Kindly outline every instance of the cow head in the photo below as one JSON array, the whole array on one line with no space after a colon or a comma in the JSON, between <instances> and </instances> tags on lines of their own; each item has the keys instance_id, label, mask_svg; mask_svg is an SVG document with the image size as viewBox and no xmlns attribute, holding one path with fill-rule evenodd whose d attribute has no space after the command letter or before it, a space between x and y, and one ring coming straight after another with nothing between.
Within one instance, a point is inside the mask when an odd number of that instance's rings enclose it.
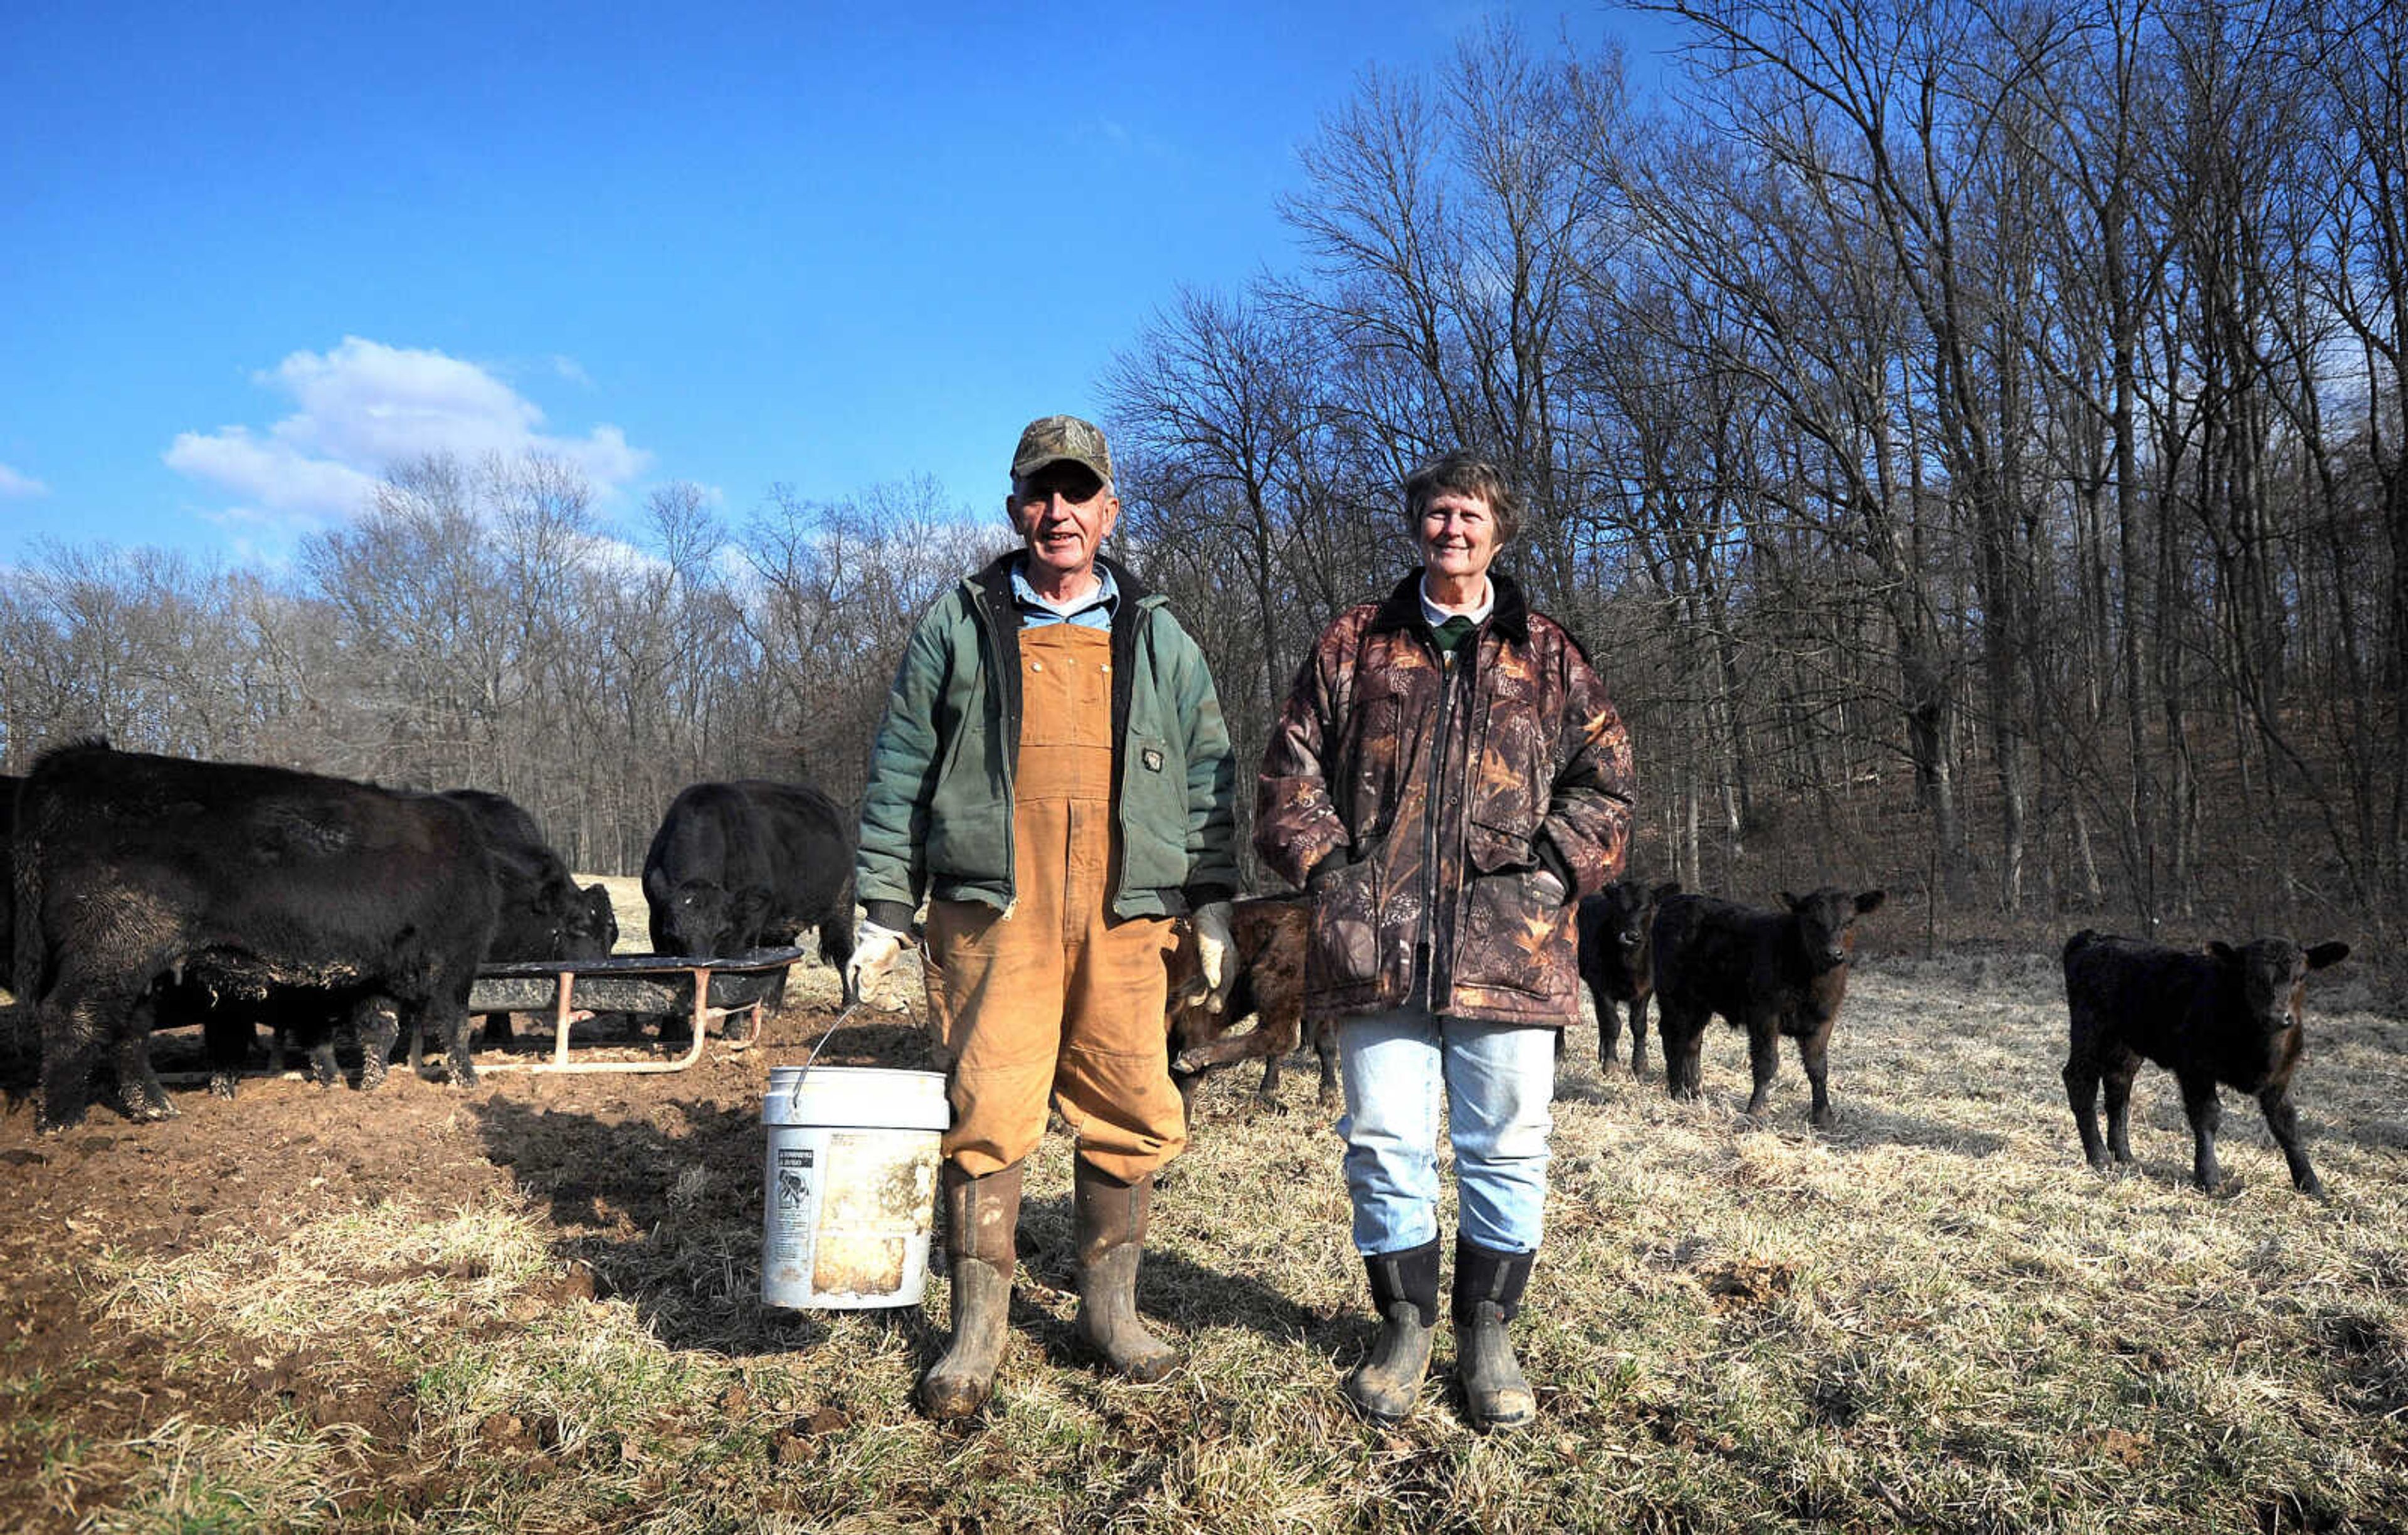
<instances>
[{"instance_id":1,"label":"cow head","mask_svg":"<svg viewBox=\"0 0 2408 1535\"><path fill-rule=\"evenodd\" d=\"M564 934L562 958L572 959L607 958L616 947L619 931L615 911L607 887L598 882L581 889L570 909Z\"/></svg>"},{"instance_id":2,"label":"cow head","mask_svg":"<svg viewBox=\"0 0 2408 1535\"><path fill-rule=\"evenodd\" d=\"M1838 968L1849 961L1855 945L1854 923L1857 917L1878 909L1885 898L1885 892L1878 889L1853 895L1837 886L1823 886L1801 897L1783 892L1780 898L1791 912L1800 952L1812 971L1820 973Z\"/></svg>"},{"instance_id":3,"label":"cow head","mask_svg":"<svg viewBox=\"0 0 2408 1535\"><path fill-rule=\"evenodd\" d=\"M2263 1034L2278 1034L2299 1023L2307 972L2328 967L2346 957L2351 950L2344 942L2324 942L2305 949L2286 939L2267 937L2238 947L2219 941L2209 944L2209 952L2225 969L2249 1015Z\"/></svg>"},{"instance_id":4,"label":"cow head","mask_svg":"<svg viewBox=\"0 0 2408 1535\"><path fill-rule=\"evenodd\" d=\"M738 952L729 945L734 913L729 892L714 882L696 880L680 882L670 891L662 918L666 953L680 955L717 956Z\"/></svg>"},{"instance_id":5,"label":"cow head","mask_svg":"<svg viewBox=\"0 0 2408 1535\"><path fill-rule=\"evenodd\" d=\"M1616 954L1627 963L1636 963L1646 943L1654 914L1663 898L1681 893L1682 886L1675 881L1650 887L1638 879L1623 878L1609 882L1597 897L1598 928L1612 942Z\"/></svg>"}]
</instances>

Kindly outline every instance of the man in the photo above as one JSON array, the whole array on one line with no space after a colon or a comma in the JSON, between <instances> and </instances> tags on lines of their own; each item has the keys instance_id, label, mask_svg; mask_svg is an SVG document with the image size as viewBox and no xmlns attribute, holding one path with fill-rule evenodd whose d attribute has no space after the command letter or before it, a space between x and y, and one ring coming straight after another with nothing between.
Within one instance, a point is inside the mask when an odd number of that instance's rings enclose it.
<instances>
[{"instance_id":1,"label":"man","mask_svg":"<svg viewBox=\"0 0 2408 1535\"><path fill-rule=\"evenodd\" d=\"M947 1052L953 1115L941 1176L953 1284L952 1345L921 1384L921 1407L939 1420L970 1415L987 1400L1004 1343L1024 1161L1043 1135L1049 1097L1078 1136L1074 1198L1082 1335L1114 1370L1142 1383L1162 1379L1180 1356L1140 1323L1133 1295L1154 1176L1186 1142L1181 1099L1169 1074L1164 1021L1171 918L1192 911L1208 983L1226 991L1229 897L1235 885L1230 747L1205 658L1159 597L1099 552L1118 515L1107 442L1091 423L1057 414L1029 423L1012 460L1007 515L1025 545L962 581L920 621L899 665L874 747L856 855L857 890L867 918L847 974L856 988L892 966L924 892L929 897L926 960L928 1005Z\"/></svg>"},{"instance_id":2,"label":"man","mask_svg":"<svg viewBox=\"0 0 2408 1535\"><path fill-rule=\"evenodd\" d=\"M1370 1357L1344 1384L1358 1410L1381 1424L1401 1421L1417 1399L1429 1356L1439 1287L1437 1133L1443 1085L1460 1198L1452 1303L1466 1413L1480 1429L1520 1427L1537 1408L1507 1338L1542 1235L1555 1038L1578 1013L1576 903L1622 869L1630 822L1631 752L1624 725L1581 648L1560 625L1528 609L1517 584L1489 567L1518 527L1520 501L1495 465L1458 452L1417 469L1406 481L1407 516L1424 560L1383 602L1361 604L1330 625L1302 667L1267 749L1258 785L1255 846L1269 868L1312 893L1306 979L1308 1011L1339 1020L1352 1229L1383 1327Z\"/></svg>"}]
</instances>

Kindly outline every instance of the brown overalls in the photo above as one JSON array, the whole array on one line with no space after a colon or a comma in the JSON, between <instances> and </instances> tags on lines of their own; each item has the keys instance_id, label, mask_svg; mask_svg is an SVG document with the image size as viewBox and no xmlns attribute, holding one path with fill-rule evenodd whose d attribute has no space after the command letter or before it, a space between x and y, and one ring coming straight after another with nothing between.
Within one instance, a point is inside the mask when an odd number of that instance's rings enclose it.
<instances>
[{"instance_id":1,"label":"brown overalls","mask_svg":"<svg viewBox=\"0 0 2408 1535\"><path fill-rule=\"evenodd\" d=\"M954 1061L948 1088L954 1118L942 1148L971 1177L987 1175L1025 1158L1043 1136L1049 1097L1076 1134L1079 1155L1097 1169L1126 1183L1152 1173L1182 1151L1186 1137L1181 1099L1169 1075L1164 1017L1171 924L1168 918L1110 919L1109 900L1120 858L1113 817L1110 636L1103 630L1055 623L1019 634L1023 713L1014 777L1014 899L1007 913L980 902L931 901L925 958L930 1012Z\"/></svg>"}]
</instances>

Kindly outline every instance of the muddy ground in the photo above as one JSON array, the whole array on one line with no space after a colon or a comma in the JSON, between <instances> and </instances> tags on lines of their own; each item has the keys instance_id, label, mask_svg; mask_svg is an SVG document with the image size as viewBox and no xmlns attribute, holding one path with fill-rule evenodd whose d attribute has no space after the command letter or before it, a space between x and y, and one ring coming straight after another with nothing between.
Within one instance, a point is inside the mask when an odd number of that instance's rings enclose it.
<instances>
[{"instance_id":1,"label":"muddy ground","mask_svg":"<svg viewBox=\"0 0 2408 1535\"><path fill-rule=\"evenodd\" d=\"M263 1074L247 1079L232 1102L170 1078L179 1116L159 1124L132 1124L100 1101L83 1126L58 1135L36 1135L28 1061L12 1061L0 1126L0 1370L12 1432L0 1436L0 1529L71 1528L74 1520L37 1479L47 1455L68 1443L136 1442L176 1418L236 1421L269 1405L294 1408L321 1427L355 1424L365 1445L404 1443L416 1412L408 1377L325 1367L344 1339L293 1337L235 1351L219 1368L163 1370L162 1341L104 1320L87 1277L126 1255L169 1257L236 1227L272 1244L302 1223L346 1207L377 1207L395 1198L438 1212L520 1196L550 1212L570 1269L550 1301L563 1305L612 1294L611 1252L656 1225L675 1172L697 1159L736 1169L756 1167L763 1143L758 1113L768 1067L799 1062L836 1015L824 983L767 1020L757 1044L738 1052L713 1038L693 1067L670 1075L558 1075L490 1069L466 1088L414 1078L400 1065L377 1093L355 1092L357 1054L342 1054L347 1084L328 1089ZM928 1067L926 1044L907 1015L888 1015L836 1033L820 1059L831 1064ZM572 1040L577 1059L673 1059L659 1046L581 1026ZM159 1035L153 1059L163 1073L201 1069L198 1030ZM550 1026L523 1016L516 1048L479 1054L481 1068L544 1058ZM105 1507L112 1489L95 1485L79 1501ZM417 1471L395 1466L390 1485L408 1485ZM435 1506L445 1489L424 1485L418 1493Z\"/></svg>"}]
</instances>

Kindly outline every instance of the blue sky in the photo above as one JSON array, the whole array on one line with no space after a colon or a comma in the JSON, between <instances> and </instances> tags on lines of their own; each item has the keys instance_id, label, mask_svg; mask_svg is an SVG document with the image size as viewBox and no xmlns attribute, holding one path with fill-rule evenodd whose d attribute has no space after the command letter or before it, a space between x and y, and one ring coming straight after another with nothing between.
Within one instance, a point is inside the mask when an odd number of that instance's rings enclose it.
<instances>
[{"instance_id":1,"label":"blue sky","mask_svg":"<svg viewBox=\"0 0 2408 1535\"><path fill-rule=\"evenodd\" d=\"M18 0L0 12L0 563L24 557L36 538L167 546L239 561L282 559L301 532L346 516L386 461L431 449L554 451L586 466L606 519L632 520L649 488L675 479L705 484L737 521L777 481L821 500L922 472L982 514L997 500L1012 439L1033 414L1096 410L1102 370L1182 284L1232 287L1293 257L1275 201L1300 185L1295 152L1370 66L1426 72L1487 15L1511 14L1540 42L1565 27L1584 46L1639 24L1601 6L1118 4L1012 14L1001 7L823 7L93 5Z\"/></svg>"}]
</instances>

